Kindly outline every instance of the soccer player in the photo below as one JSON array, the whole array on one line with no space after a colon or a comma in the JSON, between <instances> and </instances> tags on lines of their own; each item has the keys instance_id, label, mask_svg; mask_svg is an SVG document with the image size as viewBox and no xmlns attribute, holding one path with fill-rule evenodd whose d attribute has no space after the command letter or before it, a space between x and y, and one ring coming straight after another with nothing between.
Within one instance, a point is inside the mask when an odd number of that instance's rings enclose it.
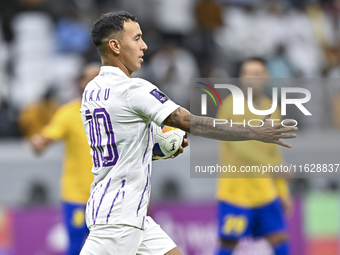
<instances>
[{"instance_id":1,"label":"soccer player","mask_svg":"<svg viewBox=\"0 0 340 255\"><path fill-rule=\"evenodd\" d=\"M90 194L90 187L94 177L91 173L92 163L92 159L89 153L90 149L88 144L79 112L81 105L81 100L78 98L60 107L52 118L51 122L44 128L40 134L36 134L31 137L30 142L36 152L40 153L46 149L51 143L62 139L65 143L65 157L61 182L62 212L63 210L64 221L67 231L69 240L69 244L66 255L79 255L80 252L89 231L85 223L85 207ZM92 63L84 67L78 81L80 95L82 93L87 83L99 74L100 65Z\"/></svg>"},{"instance_id":2,"label":"soccer player","mask_svg":"<svg viewBox=\"0 0 340 255\"><path fill-rule=\"evenodd\" d=\"M140 69L147 46L142 39L142 32L136 19L133 15L125 12L103 14L93 25L91 32L91 37L101 56L102 66L99 75L87 85L83 94L81 112L85 130L93 159L93 167L94 181L91 186L91 194L86 207L86 220L90 233L80 255L97 254L113 254L136 255L156 254L181 255L180 251L167 235L146 213L149 201L152 152L153 142L153 123L159 125L163 124L179 128L194 135L223 140L257 140L291 147L279 139L284 138L294 138L296 134L285 134L298 129L294 127L284 128L279 124L272 127L268 120L261 128L223 125L217 128L213 128L213 119L195 116L172 101L154 85L147 81L142 79L130 77L132 73ZM286 124L292 125L293 121Z\"/></svg>"},{"instance_id":3,"label":"soccer player","mask_svg":"<svg viewBox=\"0 0 340 255\"><path fill-rule=\"evenodd\" d=\"M284 215L284 209L289 210L290 204L289 190L285 180L279 178L275 179L271 178L252 178L250 173L245 173L244 178L219 178L217 185L218 213L218 231L220 244L216 255L231 255L233 249L241 238L250 235L256 237L265 237L272 246L276 255L289 255ZM257 141L244 141L238 143L224 142L220 142L220 165L234 165L238 170L242 166L255 166L266 165L276 166L282 164L282 156L277 144L261 143ZM264 95L264 89L267 84L267 73L265 60L258 58L249 58L242 63L240 71L241 85L244 93L247 93L247 88L252 86L253 92L253 103L256 109L261 110L269 109L272 101ZM231 119L235 122L241 122L245 119L247 123L251 119L258 119L258 116L250 112L247 106L245 109L245 114L241 116L232 114L232 107L233 101L232 96L228 96L223 102L217 113L217 119ZM280 119L279 108L272 115L273 119ZM244 104L247 104L246 99Z\"/></svg>"}]
</instances>

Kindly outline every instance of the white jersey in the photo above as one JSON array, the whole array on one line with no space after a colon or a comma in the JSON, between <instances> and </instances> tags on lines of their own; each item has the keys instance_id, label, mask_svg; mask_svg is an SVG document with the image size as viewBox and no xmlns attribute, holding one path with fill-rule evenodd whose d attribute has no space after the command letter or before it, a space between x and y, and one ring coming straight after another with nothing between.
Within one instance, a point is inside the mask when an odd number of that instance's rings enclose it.
<instances>
[{"instance_id":1,"label":"white jersey","mask_svg":"<svg viewBox=\"0 0 340 255\"><path fill-rule=\"evenodd\" d=\"M81 114L85 130L91 149L91 154L93 158L93 167L94 181L91 186L91 191L86 210L86 222L88 227L97 224L128 224L143 229L150 193L150 183L153 140L153 128L155 122L158 126L179 106L173 102L155 86L145 80L137 78L130 78L117 67L103 66L98 76L88 84L83 94L82 101Z\"/></svg>"}]
</instances>

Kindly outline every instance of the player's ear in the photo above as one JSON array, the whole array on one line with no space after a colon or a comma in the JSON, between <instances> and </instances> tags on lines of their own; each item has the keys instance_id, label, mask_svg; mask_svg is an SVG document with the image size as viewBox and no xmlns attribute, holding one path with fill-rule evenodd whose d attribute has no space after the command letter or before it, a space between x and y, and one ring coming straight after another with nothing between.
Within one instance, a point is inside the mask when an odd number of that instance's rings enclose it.
<instances>
[{"instance_id":1,"label":"player's ear","mask_svg":"<svg viewBox=\"0 0 340 255\"><path fill-rule=\"evenodd\" d=\"M114 53L118 55L120 52L120 44L118 40L116 39L111 39L108 44L110 48Z\"/></svg>"}]
</instances>

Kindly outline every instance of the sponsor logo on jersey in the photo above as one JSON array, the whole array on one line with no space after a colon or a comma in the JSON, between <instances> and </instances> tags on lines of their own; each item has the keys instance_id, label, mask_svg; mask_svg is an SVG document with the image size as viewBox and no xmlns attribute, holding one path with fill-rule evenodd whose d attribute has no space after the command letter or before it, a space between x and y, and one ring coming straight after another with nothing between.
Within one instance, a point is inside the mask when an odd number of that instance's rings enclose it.
<instances>
[{"instance_id":1,"label":"sponsor logo on jersey","mask_svg":"<svg viewBox=\"0 0 340 255\"><path fill-rule=\"evenodd\" d=\"M165 102L169 100L169 98L162 92L156 89L153 90L149 93L152 95L159 101L163 104Z\"/></svg>"}]
</instances>

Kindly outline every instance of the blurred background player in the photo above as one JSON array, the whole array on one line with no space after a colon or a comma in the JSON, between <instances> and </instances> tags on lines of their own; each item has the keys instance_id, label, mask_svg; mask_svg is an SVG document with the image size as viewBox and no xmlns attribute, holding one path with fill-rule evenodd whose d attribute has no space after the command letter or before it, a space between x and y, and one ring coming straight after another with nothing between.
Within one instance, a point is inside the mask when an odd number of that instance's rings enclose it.
<instances>
[{"instance_id":1,"label":"blurred background player","mask_svg":"<svg viewBox=\"0 0 340 255\"><path fill-rule=\"evenodd\" d=\"M246 173L244 178L219 178L217 185L218 213L218 222L219 246L217 255L230 255L240 239L247 236L260 237L266 238L273 248L275 255L285 255L289 254L285 221L284 216L284 211L290 210L290 199L289 190L285 179L279 178L252 178L251 173ZM245 141L237 143L227 142L220 142L220 153L219 157L220 165L230 166L236 166L237 170L242 166L252 166L269 165L274 166L282 164L282 156L278 146L273 144L264 143L260 143L256 141ZM247 87L253 87L253 104L255 109L262 110L270 109L271 101L264 93L264 88L268 82L267 78L266 61L260 58L249 58L242 63L240 71L241 87L244 93L247 93ZM232 119L233 123L238 122L243 122L244 118L247 124L250 119L259 119L259 116L255 115L245 106L245 115L232 115L233 104L232 95L229 95L223 102L217 113L217 119ZM278 108L272 115L271 119L280 119L280 112Z\"/></svg>"},{"instance_id":2,"label":"blurred background player","mask_svg":"<svg viewBox=\"0 0 340 255\"><path fill-rule=\"evenodd\" d=\"M20 129L25 138L28 138L37 133L41 132L42 128L48 124L56 111L60 106L60 104L56 98L56 92L54 88L50 87L46 92L42 99L31 103L24 107L19 116L19 123Z\"/></svg>"},{"instance_id":3,"label":"blurred background player","mask_svg":"<svg viewBox=\"0 0 340 255\"><path fill-rule=\"evenodd\" d=\"M62 209L69 239L69 246L66 255L78 255L88 234L88 230L85 223L85 208L90 192L90 186L93 180L93 176L91 172L92 166L92 158L89 152L90 150L84 130L79 111L81 104L80 97L60 107L52 118L51 122L38 134L33 135L30 139L31 145L37 153L41 153L53 142L63 139L65 143L65 151L64 170L62 176L61 183ZM86 65L78 79L79 93L81 94L88 82L98 75L101 65L93 63Z\"/></svg>"}]
</instances>

